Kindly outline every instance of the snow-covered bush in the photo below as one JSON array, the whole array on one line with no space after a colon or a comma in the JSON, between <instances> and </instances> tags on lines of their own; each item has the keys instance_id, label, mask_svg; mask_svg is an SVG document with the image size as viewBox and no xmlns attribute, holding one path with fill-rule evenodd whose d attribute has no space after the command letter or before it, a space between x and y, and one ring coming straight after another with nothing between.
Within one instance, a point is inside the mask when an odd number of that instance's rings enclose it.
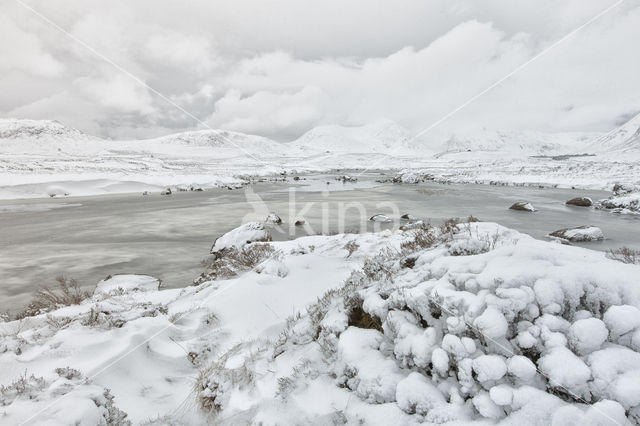
<instances>
[{"instance_id":1,"label":"snow-covered bush","mask_svg":"<svg viewBox=\"0 0 640 426\"><path fill-rule=\"evenodd\" d=\"M82 290L78 282L74 279L68 279L63 276L56 277L57 287L44 287L37 291L33 299L25 310L21 311L16 318L23 318L48 312L60 307L78 304L91 295Z\"/></svg>"},{"instance_id":2,"label":"snow-covered bush","mask_svg":"<svg viewBox=\"0 0 640 426\"><path fill-rule=\"evenodd\" d=\"M612 250L607 251L607 257L614 260L629 264L640 264L640 250L636 250L626 247L621 247L623 248Z\"/></svg>"},{"instance_id":3,"label":"snow-covered bush","mask_svg":"<svg viewBox=\"0 0 640 426\"><path fill-rule=\"evenodd\" d=\"M205 270L194 282L195 285L199 285L207 281L224 278L229 278L235 276L239 273L253 269L268 259L276 255L273 247L267 243L255 243L248 244L238 249L234 247L226 249L217 256L203 261L203 265Z\"/></svg>"},{"instance_id":4,"label":"snow-covered bush","mask_svg":"<svg viewBox=\"0 0 640 426\"><path fill-rule=\"evenodd\" d=\"M438 423L509 419L511 424L562 424L563 419L596 416L626 423L640 420L640 289L630 273L598 253L586 253L575 248L535 240L492 224L474 223L468 225L451 223L439 229L425 229L429 244L415 244L413 230L406 230L403 250L385 250L366 259L362 271L353 273L344 287L328 292L303 315L291 319L278 341L254 343L229 354L227 361L201 376L198 389L202 409L227 417L243 411L246 420L268 424L310 421L312 417L335 415L338 406L343 421L376 424L426 422ZM491 236L491 244L479 250L452 250L452 247L474 247L479 235ZM414 259L411 267L403 267L406 257Z\"/></svg>"},{"instance_id":5,"label":"snow-covered bush","mask_svg":"<svg viewBox=\"0 0 640 426\"><path fill-rule=\"evenodd\" d=\"M0 386L0 405L3 409L3 416L25 416L22 420L32 420L30 416L55 404L56 408L53 415L49 414L46 424L87 424L127 426L131 425L127 413L118 408L114 402L114 397L109 390L93 384L78 371L67 367L55 369L59 377L54 380L45 380L45 378L25 374L8 386Z\"/></svg>"}]
</instances>

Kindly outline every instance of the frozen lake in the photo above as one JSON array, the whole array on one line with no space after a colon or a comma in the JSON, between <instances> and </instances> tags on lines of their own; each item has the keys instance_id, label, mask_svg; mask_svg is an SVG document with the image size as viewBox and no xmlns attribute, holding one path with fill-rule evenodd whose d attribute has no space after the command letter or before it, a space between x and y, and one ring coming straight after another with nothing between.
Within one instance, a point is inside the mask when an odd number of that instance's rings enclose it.
<instances>
[{"instance_id":1,"label":"frozen lake","mask_svg":"<svg viewBox=\"0 0 640 426\"><path fill-rule=\"evenodd\" d=\"M244 189L231 190L221 189L198 192L177 192L170 196L119 195L0 201L0 269L3 278L0 287L0 311L16 312L27 304L35 290L41 286L53 284L56 276L63 274L77 279L88 288L109 274L126 273L148 274L161 278L166 287L188 286L201 271L201 261L207 256L212 243L217 236L239 225L253 214L255 218L265 219L264 207L279 214L287 225L302 211L305 219L315 232L335 232L340 229L359 230L363 218L367 229L372 230L373 224L365 220L376 212L394 216L393 205L400 214L408 213L438 225L444 218L474 216L484 221L494 221L541 239L548 233L560 228L590 224L602 228L607 240L582 245L599 250L629 246L640 250L640 217L617 215L588 208L565 206L564 201L576 196L589 196L595 200L607 197L608 193L600 191L436 184L398 185L375 183L372 176L355 184L344 184L324 175L297 182L294 211L290 212L291 183L264 183L252 185L248 200ZM529 201L539 210L534 213L507 210L514 201ZM274 239L290 238L289 226L285 225L282 233L274 231ZM307 232L301 228L295 228L297 236ZM381 227L398 226L398 221ZM268 207L257 202L258 195Z\"/></svg>"}]
</instances>

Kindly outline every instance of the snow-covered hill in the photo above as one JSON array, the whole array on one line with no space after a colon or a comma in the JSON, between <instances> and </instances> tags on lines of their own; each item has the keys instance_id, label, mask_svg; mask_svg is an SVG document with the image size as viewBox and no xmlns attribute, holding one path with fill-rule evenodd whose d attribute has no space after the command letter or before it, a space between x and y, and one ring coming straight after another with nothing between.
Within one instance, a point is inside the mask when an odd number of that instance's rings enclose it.
<instances>
[{"instance_id":1,"label":"snow-covered hill","mask_svg":"<svg viewBox=\"0 0 640 426\"><path fill-rule=\"evenodd\" d=\"M10 119L0 118L0 139L53 139L60 140L97 139L78 130L64 125L57 121L51 120Z\"/></svg>"},{"instance_id":2,"label":"snow-covered hill","mask_svg":"<svg viewBox=\"0 0 640 426\"><path fill-rule=\"evenodd\" d=\"M150 139L142 142L148 145L155 144L175 146L194 147L201 147L219 149L226 149L237 150L241 152L244 150L257 153L272 153L284 150L282 144L264 137L222 130L201 130L199 131L189 131L170 135L154 139Z\"/></svg>"}]
</instances>

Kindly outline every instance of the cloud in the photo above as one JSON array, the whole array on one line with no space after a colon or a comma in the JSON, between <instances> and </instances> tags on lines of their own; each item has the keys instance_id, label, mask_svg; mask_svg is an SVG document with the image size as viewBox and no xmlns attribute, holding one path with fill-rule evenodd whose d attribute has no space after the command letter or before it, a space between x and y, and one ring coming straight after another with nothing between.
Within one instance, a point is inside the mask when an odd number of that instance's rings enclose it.
<instances>
[{"instance_id":1,"label":"cloud","mask_svg":"<svg viewBox=\"0 0 640 426\"><path fill-rule=\"evenodd\" d=\"M34 0L34 7L210 125L289 140L320 124L362 124L381 119L392 119L416 133L525 62L612 3L608 0L529 1L481 0L477 2L408 0L397 4L374 0L328 1L309 4L294 0L214 2L193 2L187 7L176 0L113 1L107 4L92 0L66 8L49 2ZM477 127L562 131L571 130L606 131L640 107L640 60L631 41L640 38L640 6L631 2L620 6L441 124L438 131ZM2 3L0 50L0 89L5 95L0 102L0 115L25 114L54 119L107 136L152 135L198 127L198 123L18 6Z\"/></svg>"},{"instance_id":2,"label":"cloud","mask_svg":"<svg viewBox=\"0 0 640 426\"><path fill-rule=\"evenodd\" d=\"M145 86L140 84L128 76L117 72L113 72L105 77L83 77L76 80L75 84L79 89L91 101L113 111L120 112L126 114L130 113L149 114L154 111L151 96Z\"/></svg>"},{"instance_id":3,"label":"cloud","mask_svg":"<svg viewBox=\"0 0 640 426\"><path fill-rule=\"evenodd\" d=\"M294 93L285 92L277 93L265 91L259 91L247 97L243 97L238 90L230 90L220 99L215 103L215 111L208 121L214 126L248 133L259 134L280 139L286 139L297 136L320 122L326 109L325 105L329 103L327 95L318 87L307 86Z\"/></svg>"},{"instance_id":4,"label":"cloud","mask_svg":"<svg viewBox=\"0 0 640 426\"><path fill-rule=\"evenodd\" d=\"M6 16L0 14L0 56L2 59L0 62L0 70L4 73L8 71L17 71L29 73L35 77L57 77L65 68L63 64L56 59L43 48L43 43L35 36L25 31L18 26Z\"/></svg>"}]
</instances>

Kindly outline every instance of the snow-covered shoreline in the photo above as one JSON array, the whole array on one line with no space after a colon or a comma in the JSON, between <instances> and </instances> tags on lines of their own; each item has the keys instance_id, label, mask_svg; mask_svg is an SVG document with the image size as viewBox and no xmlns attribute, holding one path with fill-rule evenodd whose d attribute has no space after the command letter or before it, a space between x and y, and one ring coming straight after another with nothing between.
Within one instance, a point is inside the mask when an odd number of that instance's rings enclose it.
<instances>
[{"instance_id":1,"label":"snow-covered shoreline","mask_svg":"<svg viewBox=\"0 0 640 426\"><path fill-rule=\"evenodd\" d=\"M337 169L348 170L354 175L379 170L389 175L409 176L399 181L411 181L411 175L429 175L433 180L445 182L597 189L610 189L616 184L640 187L640 147L629 129L638 125L640 118L636 117L616 132L609 133L603 141L592 135L492 132L452 136L434 141L411 138L407 131L395 123L386 121L358 127L325 126L312 130L292 142L278 142L262 137L217 130L192 131L145 140L104 140L51 121L0 119L0 199L32 198L71 195L94 195L150 191L158 192L167 187L192 187L211 188L242 184L253 178L268 178L306 174L333 173Z\"/></svg>"},{"instance_id":2,"label":"snow-covered shoreline","mask_svg":"<svg viewBox=\"0 0 640 426\"><path fill-rule=\"evenodd\" d=\"M291 241L249 244L250 255L228 253L208 269L218 278L189 288L157 290L158 280L143 276L115 276L100 283L88 301L17 321L0 323L0 420L15 424L31 418L32 424L63 422L94 425L127 414L132 423L177 424L260 422L267 424L330 422L381 424L408 424L426 421L442 423L561 424L569 418L601 424L627 424L639 421L640 291L636 281L640 267L608 259L604 253L542 241L492 223L449 223L435 229L416 224L404 231L305 237ZM242 267L258 266L244 273Z\"/></svg>"}]
</instances>

